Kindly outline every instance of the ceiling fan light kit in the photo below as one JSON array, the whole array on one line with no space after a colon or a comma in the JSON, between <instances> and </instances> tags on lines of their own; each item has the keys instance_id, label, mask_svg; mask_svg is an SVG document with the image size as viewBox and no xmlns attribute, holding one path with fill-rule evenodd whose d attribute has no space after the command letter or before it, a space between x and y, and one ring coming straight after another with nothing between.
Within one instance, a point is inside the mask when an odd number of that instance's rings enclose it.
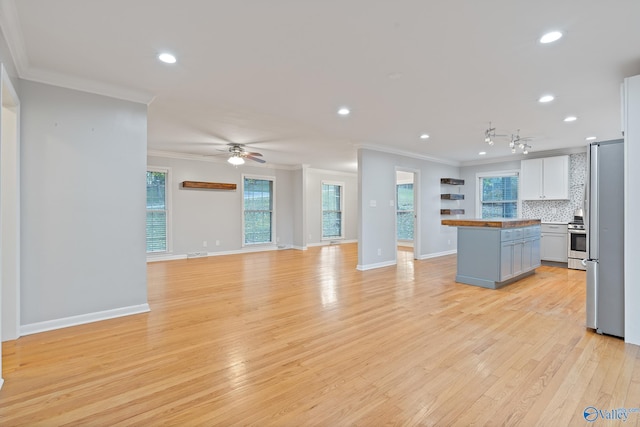
<instances>
[{"instance_id":1,"label":"ceiling fan light kit","mask_svg":"<svg viewBox=\"0 0 640 427\"><path fill-rule=\"evenodd\" d=\"M227 161L231 164L235 166L237 166L241 165L245 163L244 159L238 155L235 155L235 154L230 157L229 157Z\"/></svg>"}]
</instances>

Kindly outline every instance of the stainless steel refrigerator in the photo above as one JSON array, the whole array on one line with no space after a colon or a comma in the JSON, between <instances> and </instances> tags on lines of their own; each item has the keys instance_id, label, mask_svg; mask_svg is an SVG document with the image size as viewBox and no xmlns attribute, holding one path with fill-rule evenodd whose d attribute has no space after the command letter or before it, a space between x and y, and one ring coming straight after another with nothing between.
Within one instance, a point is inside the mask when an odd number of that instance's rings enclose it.
<instances>
[{"instance_id":1,"label":"stainless steel refrigerator","mask_svg":"<svg viewBox=\"0 0 640 427\"><path fill-rule=\"evenodd\" d=\"M624 337L624 150L623 139L590 144L588 154L588 165L587 184L585 194L585 223L587 230L587 257L585 261L587 274L587 327L595 329L598 333Z\"/></svg>"}]
</instances>

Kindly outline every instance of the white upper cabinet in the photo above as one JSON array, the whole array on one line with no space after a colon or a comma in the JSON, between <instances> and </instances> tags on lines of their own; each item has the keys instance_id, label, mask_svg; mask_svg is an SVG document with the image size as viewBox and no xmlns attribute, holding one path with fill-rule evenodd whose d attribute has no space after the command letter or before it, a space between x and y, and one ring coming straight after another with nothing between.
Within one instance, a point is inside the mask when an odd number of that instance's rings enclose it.
<instances>
[{"instance_id":1,"label":"white upper cabinet","mask_svg":"<svg viewBox=\"0 0 640 427\"><path fill-rule=\"evenodd\" d=\"M569 155L537 159L521 160L521 200L556 200L569 199Z\"/></svg>"}]
</instances>

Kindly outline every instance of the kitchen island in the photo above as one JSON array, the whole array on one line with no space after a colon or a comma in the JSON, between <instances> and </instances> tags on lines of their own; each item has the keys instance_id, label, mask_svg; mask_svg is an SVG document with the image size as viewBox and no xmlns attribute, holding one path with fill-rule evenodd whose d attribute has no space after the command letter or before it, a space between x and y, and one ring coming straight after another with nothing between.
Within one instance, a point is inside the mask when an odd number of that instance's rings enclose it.
<instances>
[{"instance_id":1,"label":"kitchen island","mask_svg":"<svg viewBox=\"0 0 640 427\"><path fill-rule=\"evenodd\" d=\"M457 265L456 282L468 284L492 289L496 289L535 273L535 269L540 266L540 228L541 221L537 219L520 219L493 218L489 219L450 219L442 220L442 225L458 227L457 240Z\"/></svg>"}]
</instances>

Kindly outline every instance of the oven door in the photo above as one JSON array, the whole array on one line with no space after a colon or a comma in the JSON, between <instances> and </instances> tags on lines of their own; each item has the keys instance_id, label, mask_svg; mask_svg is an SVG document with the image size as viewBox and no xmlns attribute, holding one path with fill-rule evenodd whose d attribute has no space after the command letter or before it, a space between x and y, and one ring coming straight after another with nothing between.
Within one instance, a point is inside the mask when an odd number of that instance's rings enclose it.
<instances>
[{"instance_id":1,"label":"oven door","mask_svg":"<svg viewBox=\"0 0 640 427\"><path fill-rule=\"evenodd\" d=\"M586 249L587 239L586 230L569 230L568 237L568 253L569 258L575 258L582 259L586 258L587 254Z\"/></svg>"}]
</instances>

